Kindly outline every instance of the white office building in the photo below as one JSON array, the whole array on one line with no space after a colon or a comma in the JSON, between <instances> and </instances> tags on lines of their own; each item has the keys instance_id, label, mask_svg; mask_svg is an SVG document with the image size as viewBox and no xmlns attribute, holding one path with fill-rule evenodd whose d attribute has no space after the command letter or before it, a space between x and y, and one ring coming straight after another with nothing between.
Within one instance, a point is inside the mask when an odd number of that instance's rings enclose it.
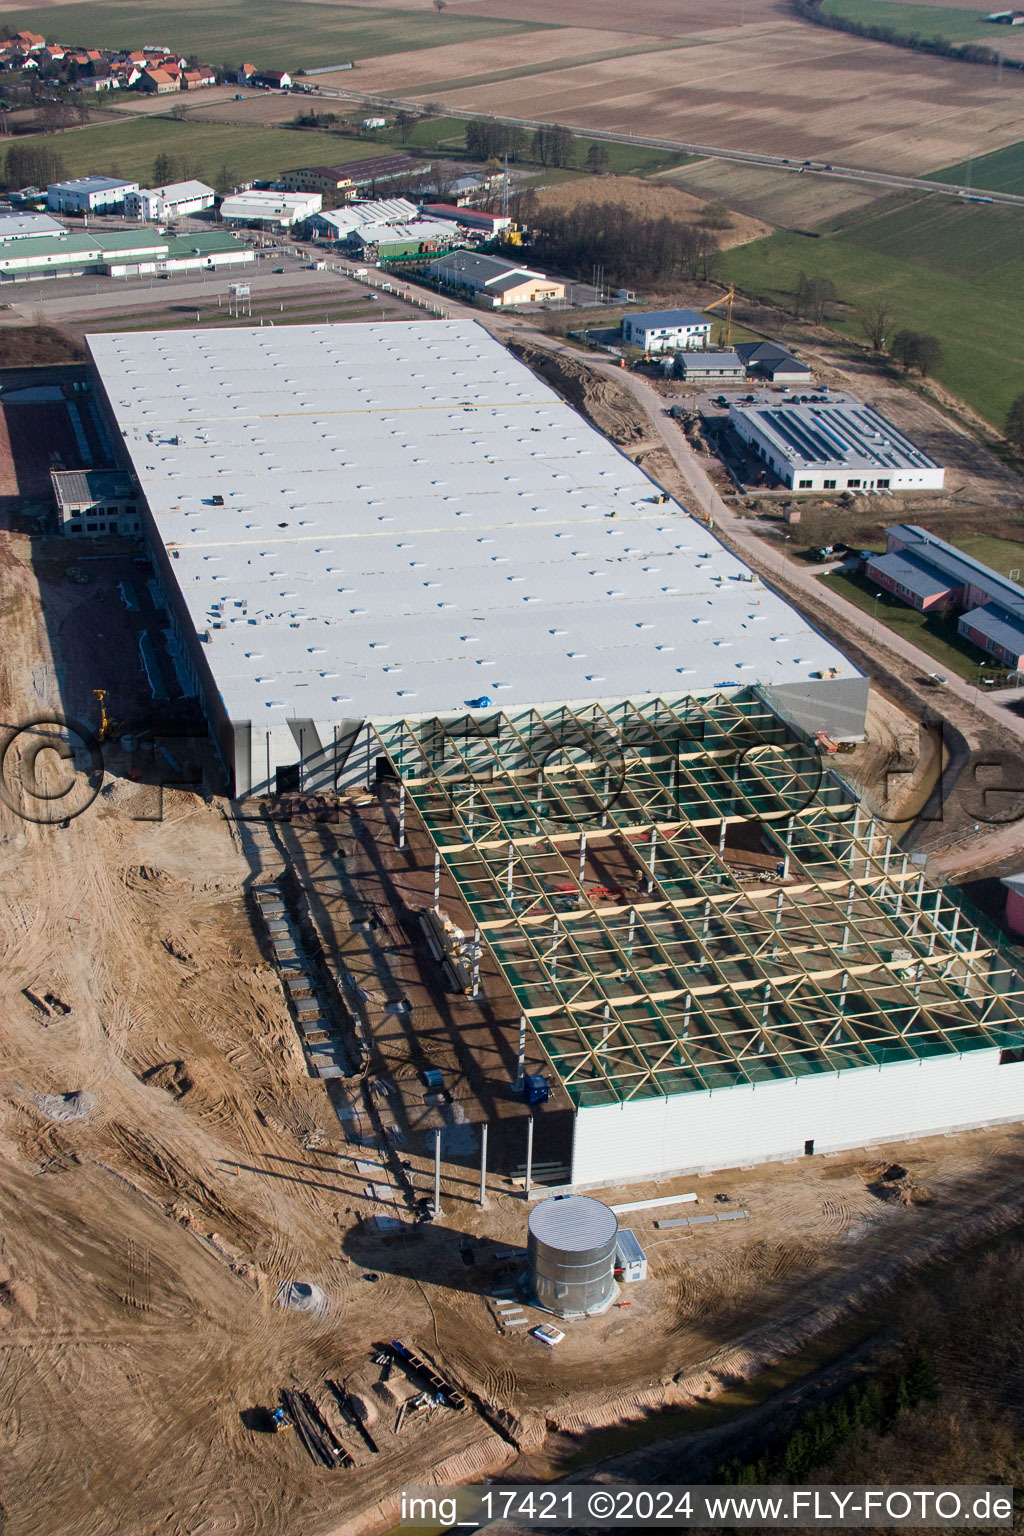
<instances>
[{"instance_id":1,"label":"white office building","mask_svg":"<svg viewBox=\"0 0 1024 1536\"><path fill-rule=\"evenodd\" d=\"M215 200L214 189L196 179L152 189L142 189L126 194L124 210L126 218L135 219L147 222L159 222L190 215L212 208Z\"/></svg>"},{"instance_id":2,"label":"white office building","mask_svg":"<svg viewBox=\"0 0 1024 1536\"><path fill-rule=\"evenodd\" d=\"M849 399L837 398L816 403L732 404L729 419L738 435L784 485L799 492L848 491L859 493L941 489L945 470L872 407Z\"/></svg>"},{"instance_id":3,"label":"white office building","mask_svg":"<svg viewBox=\"0 0 1024 1536\"><path fill-rule=\"evenodd\" d=\"M122 212L127 195L139 190L139 182L104 176L88 176L47 185L47 207L50 211L80 214Z\"/></svg>"},{"instance_id":4,"label":"white office building","mask_svg":"<svg viewBox=\"0 0 1024 1536\"><path fill-rule=\"evenodd\" d=\"M625 341L647 352L658 352L705 347L709 344L712 322L694 311L686 309L626 314L622 319L622 334Z\"/></svg>"}]
</instances>

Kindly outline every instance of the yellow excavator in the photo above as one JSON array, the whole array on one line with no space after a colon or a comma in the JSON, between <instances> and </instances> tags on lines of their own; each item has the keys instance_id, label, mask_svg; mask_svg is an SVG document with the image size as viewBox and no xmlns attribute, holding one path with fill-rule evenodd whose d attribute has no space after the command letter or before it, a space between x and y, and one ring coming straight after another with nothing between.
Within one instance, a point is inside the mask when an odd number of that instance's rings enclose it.
<instances>
[{"instance_id":1,"label":"yellow excavator","mask_svg":"<svg viewBox=\"0 0 1024 1536\"><path fill-rule=\"evenodd\" d=\"M719 299L704 307L704 312L708 313L724 305L725 309L725 326L721 336L722 345L727 348L731 345L732 332L733 307L735 296L735 288L731 284L728 291Z\"/></svg>"},{"instance_id":2,"label":"yellow excavator","mask_svg":"<svg viewBox=\"0 0 1024 1536\"><path fill-rule=\"evenodd\" d=\"M112 720L108 714L106 707L107 689L101 688L93 690L94 696L99 700L100 716L98 740L102 742L124 730L124 726L120 721Z\"/></svg>"}]
</instances>

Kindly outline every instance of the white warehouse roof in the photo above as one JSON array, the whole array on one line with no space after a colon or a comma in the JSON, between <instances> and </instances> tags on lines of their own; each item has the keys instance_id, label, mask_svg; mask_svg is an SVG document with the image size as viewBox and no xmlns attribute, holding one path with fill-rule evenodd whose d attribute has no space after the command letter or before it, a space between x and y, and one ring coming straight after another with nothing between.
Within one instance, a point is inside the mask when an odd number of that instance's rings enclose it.
<instances>
[{"instance_id":1,"label":"white warehouse roof","mask_svg":"<svg viewBox=\"0 0 1024 1536\"><path fill-rule=\"evenodd\" d=\"M417 217L417 206L409 200L404 198L352 201L339 209L319 211L314 217L321 223L332 227L341 235L368 225L409 222Z\"/></svg>"},{"instance_id":2,"label":"white warehouse roof","mask_svg":"<svg viewBox=\"0 0 1024 1536\"><path fill-rule=\"evenodd\" d=\"M138 190L138 183L134 181L127 181L120 177L93 175L56 182L47 186L47 193L69 193L86 195L98 192L118 190Z\"/></svg>"},{"instance_id":3,"label":"white warehouse roof","mask_svg":"<svg viewBox=\"0 0 1024 1536\"><path fill-rule=\"evenodd\" d=\"M26 238L49 237L62 237L68 235L67 227L47 214L39 213L0 213L0 241Z\"/></svg>"},{"instance_id":4,"label":"white warehouse roof","mask_svg":"<svg viewBox=\"0 0 1024 1536\"><path fill-rule=\"evenodd\" d=\"M167 202L173 203L196 200L214 196L214 189L198 180L193 179L154 188L141 189L140 195L160 198Z\"/></svg>"},{"instance_id":5,"label":"white warehouse roof","mask_svg":"<svg viewBox=\"0 0 1024 1536\"><path fill-rule=\"evenodd\" d=\"M223 198L220 210L221 219L276 219L281 217L295 221L319 211L322 205L322 193L291 193L274 190L256 190Z\"/></svg>"},{"instance_id":6,"label":"white warehouse roof","mask_svg":"<svg viewBox=\"0 0 1024 1536\"><path fill-rule=\"evenodd\" d=\"M797 682L828 666L858 676L842 655L674 503L655 505L653 483L476 322L460 320L94 335L87 342L198 633L210 632L205 652L230 718L258 722L462 711L469 699L489 695L498 706L710 690L717 685Z\"/></svg>"}]
</instances>

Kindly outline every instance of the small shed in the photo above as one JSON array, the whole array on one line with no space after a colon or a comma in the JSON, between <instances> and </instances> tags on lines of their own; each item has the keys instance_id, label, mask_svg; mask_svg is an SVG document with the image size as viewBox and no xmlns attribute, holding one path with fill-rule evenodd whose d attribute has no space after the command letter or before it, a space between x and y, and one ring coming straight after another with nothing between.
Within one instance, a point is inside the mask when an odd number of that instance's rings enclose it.
<instances>
[{"instance_id":1,"label":"small shed","mask_svg":"<svg viewBox=\"0 0 1024 1536\"><path fill-rule=\"evenodd\" d=\"M647 1277L647 1261L646 1256L633 1231L629 1229L620 1229L617 1236L615 1267L617 1272L621 1271L620 1277L623 1283L632 1283L645 1281Z\"/></svg>"}]
</instances>

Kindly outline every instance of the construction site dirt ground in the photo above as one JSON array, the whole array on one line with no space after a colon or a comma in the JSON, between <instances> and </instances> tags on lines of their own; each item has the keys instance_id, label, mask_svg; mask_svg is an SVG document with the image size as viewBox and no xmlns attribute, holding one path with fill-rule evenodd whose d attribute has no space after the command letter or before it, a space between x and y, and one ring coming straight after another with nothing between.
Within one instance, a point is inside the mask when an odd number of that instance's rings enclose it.
<instances>
[{"instance_id":1,"label":"construction site dirt ground","mask_svg":"<svg viewBox=\"0 0 1024 1536\"><path fill-rule=\"evenodd\" d=\"M529 1211L514 1183L496 1177L481 1211L472 1161L445 1167L440 1221L414 1225L375 1145L354 1141L308 1068L278 975L257 938L247 886L300 862L326 873L357 838L350 809L333 825L289 826L287 836L258 838L228 821L223 801L165 790L162 820L152 820L151 790L113 774L91 807L65 827L35 825L0 807L0 1027L6 1071L0 1099L0 1351L0 1433L4 1443L6 1531L13 1536L151 1532L258 1533L289 1536L382 1529L394 1523L396 1490L404 1483L482 1478L530 1452L537 1470L584 1445L588 1427L682 1409L745 1379L877 1298L911 1268L1024 1219L1018 1126L603 1193L612 1201L697 1192L701 1211L746 1211L744 1219L692 1229L655 1228L651 1211L623 1214L649 1252L650 1277L601 1318L569 1325L564 1345L549 1352L522 1326L501 1331L490 1295L512 1283ZM27 534L0 531L3 719L15 724L51 702L34 685L57 674ZM362 1401L378 1454L332 1418L356 1467L329 1471L313 1465L294 1434L269 1435L265 1414L283 1386L308 1391L332 1420L327 1379L341 1382ZM417 1349L469 1395L468 1408L398 1415L411 1390L398 1369L381 1385L375 1347L395 1337ZM342 899L315 915L355 978L374 962ZM279 1307L280 1288L293 1280L321 1288L327 1305L319 1314ZM402 1151L414 1192L429 1193L433 1168L418 1142ZM373 901L371 860L353 872L352 902ZM101 665L95 653L68 651L64 671ZM372 1234L367 1217L399 1218L395 1236ZM79 698L110 678L74 677ZM879 1178L895 1162L907 1176Z\"/></svg>"}]
</instances>

